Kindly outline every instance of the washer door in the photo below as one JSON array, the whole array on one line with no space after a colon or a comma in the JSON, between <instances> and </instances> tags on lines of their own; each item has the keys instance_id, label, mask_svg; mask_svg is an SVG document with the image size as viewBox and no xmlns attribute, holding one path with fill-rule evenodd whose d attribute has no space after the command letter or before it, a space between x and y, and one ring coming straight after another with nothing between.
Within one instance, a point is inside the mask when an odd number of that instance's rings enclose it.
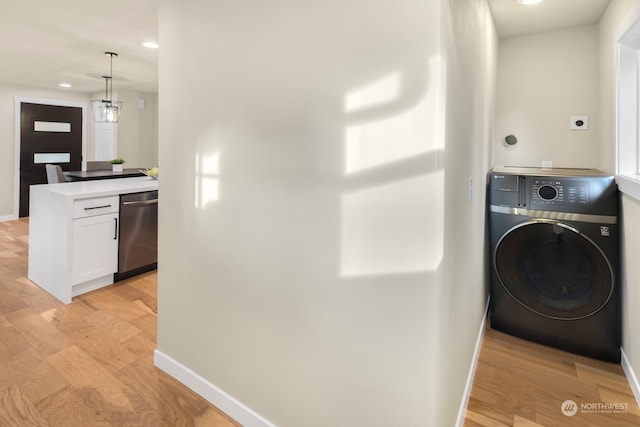
<instances>
[{"instance_id":1,"label":"washer door","mask_svg":"<svg viewBox=\"0 0 640 427\"><path fill-rule=\"evenodd\" d=\"M509 294L524 307L540 315L555 319L574 320L590 316L602 308L611 297L613 290L613 272L609 262L598 246L590 239L571 226L554 221L534 220L515 226L502 236L496 247L494 255L494 266L500 283Z\"/></svg>"}]
</instances>

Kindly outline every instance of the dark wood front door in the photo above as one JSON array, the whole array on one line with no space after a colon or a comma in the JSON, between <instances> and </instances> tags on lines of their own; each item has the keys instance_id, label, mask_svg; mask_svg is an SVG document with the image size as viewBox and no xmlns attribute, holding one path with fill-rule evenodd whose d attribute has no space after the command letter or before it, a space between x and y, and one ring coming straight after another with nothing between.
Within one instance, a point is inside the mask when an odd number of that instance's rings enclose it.
<instances>
[{"instance_id":1,"label":"dark wood front door","mask_svg":"<svg viewBox=\"0 0 640 427\"><path fill-rule=\"evenodd\" d=\"M74 107L38 104L22 102L21 106L20 121L20 192L19 217L29 216L29 185L47 183L45 164L59 164L63 170L80 170L82 162L82 108Z\"/></svg>"}]
</instances>

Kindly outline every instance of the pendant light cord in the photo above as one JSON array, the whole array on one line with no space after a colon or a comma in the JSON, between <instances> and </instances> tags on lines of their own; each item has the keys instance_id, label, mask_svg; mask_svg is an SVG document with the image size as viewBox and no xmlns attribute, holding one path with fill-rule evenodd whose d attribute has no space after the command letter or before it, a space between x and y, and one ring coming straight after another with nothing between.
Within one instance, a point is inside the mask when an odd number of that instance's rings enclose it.
<instances>
[{"instance_id":1,"label":"pendant light cord","mask_svg":"<svg viewBox=\"0 0 640 427\"><path fill-rule=\"evenodd\" d=\"M113 52L105 52L105 54L110 56L110 72L109 76L104 76L105 80L105 94L107 97L107 99L111 104L112 100L112 88L113 84L112 80L113 62L113 56L118 56L118 54Z\"/></svg>"}]
</instances>

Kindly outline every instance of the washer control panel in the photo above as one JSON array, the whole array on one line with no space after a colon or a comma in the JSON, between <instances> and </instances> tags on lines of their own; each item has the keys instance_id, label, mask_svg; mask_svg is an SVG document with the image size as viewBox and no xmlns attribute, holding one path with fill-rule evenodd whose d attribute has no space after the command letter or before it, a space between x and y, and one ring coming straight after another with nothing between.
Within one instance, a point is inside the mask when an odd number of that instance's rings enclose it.
<instances>
[{"instance_id":1,"label":"washer control panel","mask_svg":"<svg viewBox=\"0 0 640 427\"><path fill-rule=\"evenodd\" d=\"M530 194L531 208L536 208L569 206L578 207L576 206L586 207L589 203L589 186L587 182L578 180L557 178L558 177L531 177Z\"/></svg>"},{"instance_id":2,"label":"washer control panel","mask_svg":"<svg viewBox=\"0 0 640 427\"><path fill-rule=\"evenodd\" d=\"M488 200L491 207L501 212L512 212L516 208L520 214L536 215L536 211L563 213L584 213L594 215L614 216L618 214L618 192L614 177L592 169L560 169L548 171L537 168L511 167L502 166L494 168L488 176Z\"/></svg>"}]
</instances>

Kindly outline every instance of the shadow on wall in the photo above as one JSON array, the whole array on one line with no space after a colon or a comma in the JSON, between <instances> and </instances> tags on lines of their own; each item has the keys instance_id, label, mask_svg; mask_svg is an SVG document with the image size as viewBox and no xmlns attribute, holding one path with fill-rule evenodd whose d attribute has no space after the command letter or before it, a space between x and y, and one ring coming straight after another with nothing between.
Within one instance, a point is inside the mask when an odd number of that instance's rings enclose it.
<instances>
[{"instance_id":1,"label":"shadow on wall","mask_svg":"<svg viewBox=\"0 0 640 427\"><path fill-rule=\"evenodd\" d=\"M426 419L435 415L419 401L428 400L433 381L435 310L428 309L437 305L438 276L444 253L444 181L446 64L438 56L422 63L383 71L364 80L341 93L315 91L306 111L278 111L278 118L290 114L283 126L243 117L243 128L216 129L199 143L192 158L196 170L193 194L194 218L186 227L192 227L198 260L211 271L206 298L216 302L216 315L247 326L246 334L235 332L263 348L261 358L271 364L267 367L254 361L241 362L237 355L233 363L241 364L248 378L261 378L265 370L282 373L282 386L330 411L348 400L356 413L366 414L367 406L389 404L393 407L406 407L406 420ZM416 393L409 395L417 401L406 404L407 394L395 392L410 384L420 384ZM338 382L351 385L328 395L324 392ZM376 402L371 402L371 388L376 389ZM300 129L289 129L290 123L300 123ZM295 328L290 325L292 316L297 318ZM326 412L317 419L331 418ZM323 366L323 374L312 366ZM387 343L380 348L381 335ZM424 337L407 342L407 337ZM407 364L407 353L414 359Z\"/></svg>"},{"instance_id":2,"label":"shadow on wall","mask_svg":"<svg viewBox=\"0 0 640 427\"><path fill-rule=\"evenodd\" d=\"M347 93L344 104L346 123L344 134L344 186L347 190L340 197L340 277L351 277L411 273L436 271L441 261L443 253L444 210L442 157L444 150L444 130L443 65L439 58L433 58L425 71L418 69L416 74L430 76L434 84L427 88L422 84L417 84L424 90L417 90L416 84L399 72L394 72L370 84Z\"/></svg>"},{"instance_id":3,"label":"shadow on wall","mask_svg":"<svg viewBox=\"0 0 640 427\"><path fill-rule=\"evenodd\" d=\"M411 73L391 72L370 83L346 93L343 100L343 151L340 156L342 165L331 165L330 170L340 170L342 191L339 208L340 260L337 274L344 278L363 276L436 271L443 255L444 204L443 188L444 118L445 111L444 92L445 66L440 58L433 58L423 67L412 67ZM220 148L195 153L195 182L194 207L204 209L218 201L224 191L220 170L221 153ZM436 84L426 87L425 76L430 76ZM268 173L269 165L256 165Z\"/></svg>"}]
</instances>

